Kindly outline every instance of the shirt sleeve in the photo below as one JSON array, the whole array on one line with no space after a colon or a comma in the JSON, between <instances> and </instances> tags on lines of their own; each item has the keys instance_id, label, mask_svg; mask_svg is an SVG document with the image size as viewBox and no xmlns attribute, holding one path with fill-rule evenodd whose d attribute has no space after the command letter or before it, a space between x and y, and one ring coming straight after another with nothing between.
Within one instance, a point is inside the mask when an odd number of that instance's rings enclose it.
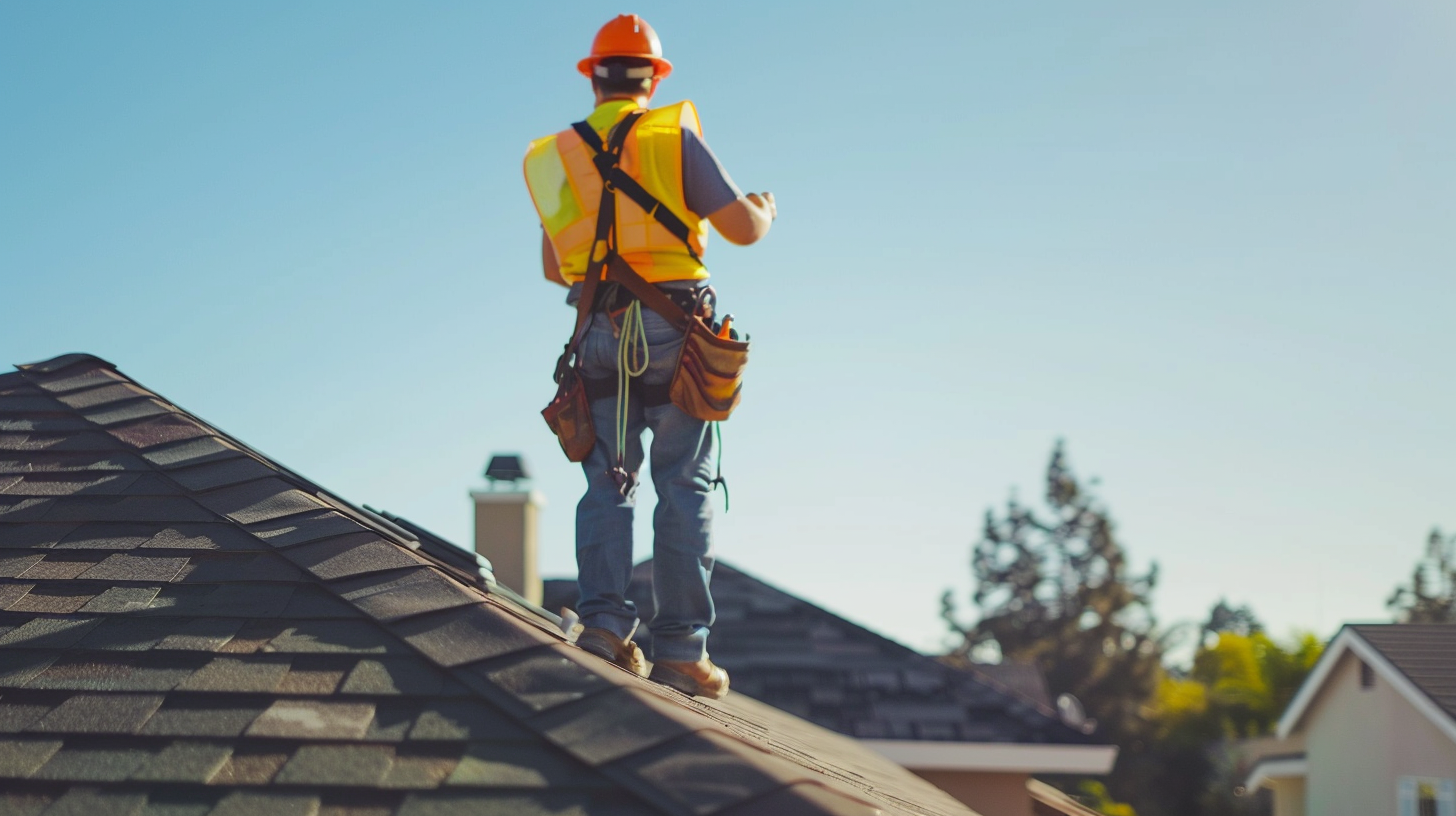
<instances>
[{"instance_id":1,"label":"shirt sleeve","mask_svg":"<svg viewBox=\"0 0 1456 816\"><path fill-rule=\"evenodd\" d=\"M713 153L697 134L687 127L682 132L682 158L684 197L687 208L700 217L706 217L740 197L741 193Z\"/></svg>"}]
</instances>

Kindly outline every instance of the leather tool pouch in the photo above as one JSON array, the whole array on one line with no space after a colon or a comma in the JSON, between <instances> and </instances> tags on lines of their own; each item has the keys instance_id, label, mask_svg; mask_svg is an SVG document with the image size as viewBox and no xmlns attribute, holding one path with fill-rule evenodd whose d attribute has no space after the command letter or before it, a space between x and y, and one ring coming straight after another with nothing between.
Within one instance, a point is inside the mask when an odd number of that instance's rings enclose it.
<instances>
[{"instance_id":1,"label":"leather tool pouch","mask_svg":"<svg viewBox=\"0 0 1456 816\"><path fill-rule=\"evenodd\" d=\"M749 346L747 342L721 338L715 335L699 316L690 317L670 390L671 402L690 416L705 421L725 421L740 402L743 374L747 363Z\"/></svg>"},{"instance_id":2,"label":"leather tool pouch","mask_svg":"<svg viewBox=\"0 0 1456 816\"><path fill-rule=\"evenodd\" d=\"M568 459L573 462L581 462L587 458L595 444L596 436L590 409L590 402L584 382L574 367L567 367L561 374L556 395L542 412L542 416L558 440Z\"/></svg>"}]
</instances>

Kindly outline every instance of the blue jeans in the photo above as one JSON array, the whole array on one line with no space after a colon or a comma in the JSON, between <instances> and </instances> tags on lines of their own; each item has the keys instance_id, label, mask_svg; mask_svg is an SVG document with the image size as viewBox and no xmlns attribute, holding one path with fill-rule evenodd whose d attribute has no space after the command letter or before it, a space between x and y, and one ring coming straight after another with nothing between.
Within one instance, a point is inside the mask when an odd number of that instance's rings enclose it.
<instances>
[{"instance_id":1,"label":"blue jeans","mask_svg":"<svg viewBox=\"0 0 1456 816\"><path fill-rule=\"evenodd\" d=\"M642 432L652 429L651 470L658 501L654 515L653 588L656 612L650 624L654 660L697 661L707 656L706 643L715 614L708 586L712 569L710 488L713 439L708 423L691 417L672 404L644 406L640 398L632 398L628 407L624 469L635 475L643 463ZM615 398L594 399L591 408L598 441L583 465L588 487L577 508L578 612L585 626L605 628L623 639L632 634L638 623L635 605L625 597L631 577L634 499L622 496L609 470L617 465ZM640 380L646 384L670 382L683 336L655 312L641 310L650 364ZM595 313L578 349L584 377L616 377L618 345L611 320L603 313Z\"/></svg>"}]
</instances>

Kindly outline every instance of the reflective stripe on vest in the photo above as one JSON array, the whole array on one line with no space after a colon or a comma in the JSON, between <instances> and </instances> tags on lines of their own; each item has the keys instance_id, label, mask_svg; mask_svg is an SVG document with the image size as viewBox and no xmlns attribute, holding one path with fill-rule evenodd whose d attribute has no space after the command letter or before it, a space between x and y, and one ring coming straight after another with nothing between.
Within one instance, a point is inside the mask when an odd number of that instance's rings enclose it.
<instances>
[{"instance_id":1,"label":"reflective stripe on vest","mask_svg":"<svg viewBox=\"0 0 1456 816\"><path fill-rule=\"evenodd\" d=\"M592 151L571 128L530 143L524 165L527 184L542 223L556 251L563 279L570 284L583 279L594 234L602 179L592 161ZM689 227L689 241L700 258L707 242L707 221L687 210L683 190L681 136L683 127L701 134L696 108L688 101L646 111L625 142L620 166ZM617 195L617 231L618 254L649 282L708 278L708 270L688 253L686 246L625 195ZM632 101L612 101L599 106L586 121L604 137L616 122L637 106Z\"/></svg>"}]
</instances>

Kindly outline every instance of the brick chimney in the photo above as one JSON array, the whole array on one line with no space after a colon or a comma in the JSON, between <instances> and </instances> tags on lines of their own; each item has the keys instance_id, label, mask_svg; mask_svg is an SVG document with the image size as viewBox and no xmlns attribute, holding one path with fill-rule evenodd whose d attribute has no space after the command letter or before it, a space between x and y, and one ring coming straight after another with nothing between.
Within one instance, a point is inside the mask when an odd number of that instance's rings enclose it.
<instances>
[{"instance_id":1,"label":"brick chimney","mask_svg":"<svg viewBox=\"0 0 1456 816\"><path fill-rule=\"evenodd\" d=\"M528 601L538 604L542 601L542 584L538 568L538 516L545 503L543 494L529 488L529 475L519 454L492 455L485 472L488 489L470 491L475 507L475 550L491 562L496 580L518 593Z\"/></svg>"}]
</instances>

